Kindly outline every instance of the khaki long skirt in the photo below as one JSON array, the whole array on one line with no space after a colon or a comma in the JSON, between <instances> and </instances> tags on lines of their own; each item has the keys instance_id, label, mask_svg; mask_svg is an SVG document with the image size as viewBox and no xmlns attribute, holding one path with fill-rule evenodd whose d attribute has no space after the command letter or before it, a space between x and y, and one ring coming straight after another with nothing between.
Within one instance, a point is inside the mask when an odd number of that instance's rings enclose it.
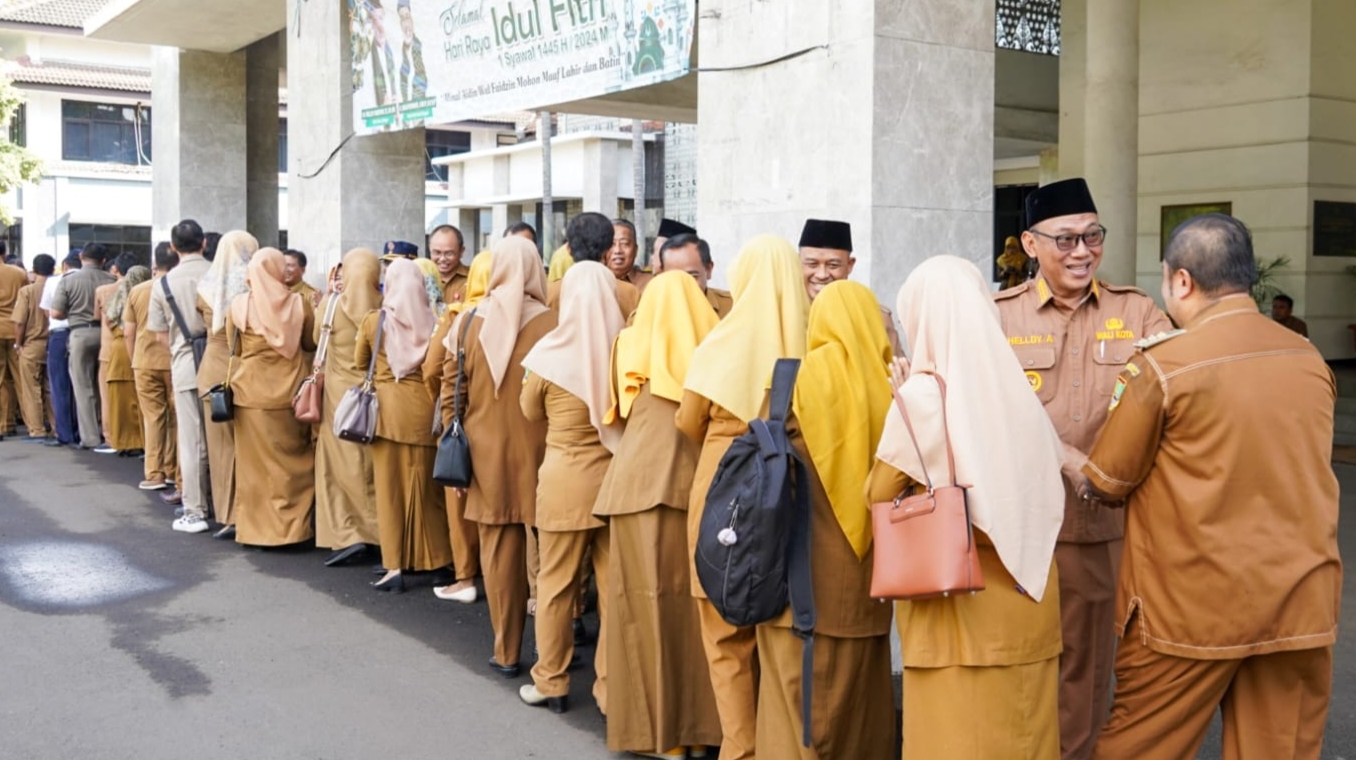
<instances>
[{"instance_id":1,"label":"khaki long skirt","mask_svg":"<svg viewBox=\"0 0 1356 760\"><path fill-rule=\"evenodd\" d=\"M316 479L316 545L321 548L340 549L357 544L378 544L378 537L373 459L370 447L339 440L333 433L334 410L342 394L333 386L323 394L324 414L318 430L315 465Z\"/></svg>"},{"instance_id":2,"label":"khaki long skirt","mask_svg":"<svg viewBox=\"0 0 1356 760\"><path fill-rule=\"evenodd\" d=\"M314 452L312 447L310 426L296 421L291 409L263 410L236 406L234 418L237 507L234 514L237 530L236 542L258 546L278 546L298 543L312 537L311 514L314 502Z\"/></svg>"},{"instance_id":3,"label":"khaki long skirt","mask_svg":"<svg viewBox=\"0 0 1356 760\"><path fill-rule=\"evenodd\" d=\"M108 382L108 417L109 445L120 451L140 450L145 448L141 413L134 381L124 380Z\"/></svg>"},{"instance_id":4,"label":"khaki long skirt","mask_svg":"<svg viewBox=\"0 0 1356 760\"><path fill-rule=\"evenodd\" d=\"M722 742L722 732L703 647L696 600L691 596L685 512L662 506L644 512L610 517L610 593L607 641L617 643L606 651L609 688L607 734L610 751L664 752L679 746L716 746Z\"/></svg>"},{"instance_id":5,"label":"khaki long skirt","mask_svg":"<svg viewBox=\"0 0 1356 760\"><path fill-rule=\"evenodd\" d=\"M893 689L891 683L891 657L889 635L858 638L841 638L819 634L814 637L814 658L811 709L812 747L802 747L802 641L788 628L760 624L757 628L757 642L761 671L757 720L757 756L790 760L891 760L896 737ZM955 714L972 720L976 714L967 703L950 703ZM951 760L960 756L945 753L931 754L924 752L913 757L931 760ZM1009 757L1001 753L987 758Z\"/></svg>"},{"instance_id":6,"label":"khaki long skirt","mask_svg":"<svg viewBox=\"0 0 1356 760\"><path fill-rule=\"evenodd\" d=\"M929 760L936 757L951 760L988 760L995 757L1010 760L1056 760L1061 756L1058 707L1059 657L1055 657L1032 664L1012 666L924 668L905 668L903 679L903 760Z\"/></svg>"},{"instance_id":7,"label":"khaki long skirt","mask_svg":"<svg viewBox=\"0 0 1356 760\"><path fill-rule=\"evenodd\" d=\"M404 444L378 438L372 444L376 493L377 517L383 566L389 569L424 571L448 567L452 562L446 508L443 498L443 488L431 478L436 451L435 447Z\"/></svg>"},{"instance_id":8,"label":"khaki long skirt","mask_svg":"<svg viewBox=\"0 0 1356 760\"><path fill-rule=\"evenodd\" d=\"M204 424L210 479L210 491L213 515L217 521L225 525L234 525L236 521L235 507L236 501L235 476L235 422L212 422L210 404L204 399L202 417Z\"/></svg>"}]
</instances>

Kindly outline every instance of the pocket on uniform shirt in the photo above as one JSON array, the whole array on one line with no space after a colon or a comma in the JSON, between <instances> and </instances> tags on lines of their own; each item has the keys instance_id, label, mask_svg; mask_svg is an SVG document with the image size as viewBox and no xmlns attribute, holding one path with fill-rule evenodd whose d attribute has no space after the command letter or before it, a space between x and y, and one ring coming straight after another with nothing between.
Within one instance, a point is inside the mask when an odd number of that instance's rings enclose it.
<instances>
[{"instance_id":1,"label":"pocket on uniform shirt","mask_svg":"<svg viewBox=\"0 0 1356 760\"><path fill-rule=\"evenodd\" d=\"M1030 386L1043 403L1052 400L1056 390L1052 371L1056 364L1057 354L1054 344L1012 347Z\"/></svg>"},{"instance_id":2,"label":"pocket on uniform shirt","mask_svg":"<svg viewBox=\"0 0 1356 760\"><path fill-rule=\"evenodd\" d=\"M1108 398L1113 394L1116 380L1135 352L1134 341L1126 340L1109 341L1094 343L1093 360L1096 367L1096 390L1101 395Z\"/></svg>"}]
</instances>

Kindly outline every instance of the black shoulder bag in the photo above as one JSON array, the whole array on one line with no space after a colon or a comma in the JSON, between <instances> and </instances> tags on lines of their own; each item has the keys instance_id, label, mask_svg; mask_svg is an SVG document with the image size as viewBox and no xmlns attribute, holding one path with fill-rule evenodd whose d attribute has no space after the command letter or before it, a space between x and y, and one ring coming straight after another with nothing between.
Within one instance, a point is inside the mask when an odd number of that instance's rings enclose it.
<instances>
[{"instance_id":1,"label":"black shoulder bag","mask_svg":"<svg viewBox=\"0 0 1356 760\"><path fill-rule=\"evenodd\" d=\"M234 414L233 391L231 387L231 378L234 360L239 349L241 329L236 329L234 339L231 344L225 376L222 382L211 387L203 396L209 401L210 418L212 422L222 423L233 420Z\"/></svg>"},{"instance_id":2,"label":"black shoulder bag","mask_svg":"<svg viewBox=\"0 0 1356 760\"><path fill-rule=\"evenodd\" d=\"M434 480L448 487L459 488L469 488L473 474L469 442L464 429L464 410L462 406L462 390L465 379L465 343L469 326L476 310L472 309L463 316L457 351L458 368L454 394L454 408L452 421L439 440L433 471Z\"/></svg>"},{"instance_id":3,"label":"black shoulder bag","mask_svg":"<svg viewBox=\"0 0 1356 760\"><path fill-rule=\"evenodd\" d=\"M169 307L174 315L177 325L184 338L188 342L192 352L195 370L200 367L207 345L207 332L197 335L192 334L188 328L186 321L178 306L169 284L167 277L162 277L160 281Z\"/></svg>"}]
</instances>

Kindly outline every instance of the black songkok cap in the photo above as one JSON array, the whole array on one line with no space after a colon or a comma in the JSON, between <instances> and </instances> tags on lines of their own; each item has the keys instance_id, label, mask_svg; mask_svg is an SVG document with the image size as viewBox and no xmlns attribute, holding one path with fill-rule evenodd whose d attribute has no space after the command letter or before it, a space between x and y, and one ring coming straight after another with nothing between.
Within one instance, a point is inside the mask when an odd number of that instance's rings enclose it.
<instances>
[{"instance_id":1,"label":"black songkok cap","mask_svg":"<svg viewBox=\"0 0 1356 760\"><path fill-rule=\"evenodd\" d=\"M810 219L805 222L799 243L799 247L805 247L847 251L851 253L853 249L850 224L846 222L814 219Z\"/></svg>"},{"instance_id":2,"label":"black songkok cap","mask_svg":"<svg viewBox=\"0 0 1356 760\"><path fill-rule=\"evenodd\" d=\"M680 222L666 218L661 220L658 231L658 237L669 238L675 237L682 234L696 234L696 230L689 226Z\"/></svg>"},{"instance_id":3,"label":"black songkok cap","mask_svg":"<svg viewBox=\"0 0 1356 760\"><path fill-rule=\"evenodd\" d=\"M1030 229L1040 222L1057 217L1098 212L1085 180L1081 178L1073 178L1043 186L1030 193L1025 199L1026 229Z\"/></svg>"}]
</instances>

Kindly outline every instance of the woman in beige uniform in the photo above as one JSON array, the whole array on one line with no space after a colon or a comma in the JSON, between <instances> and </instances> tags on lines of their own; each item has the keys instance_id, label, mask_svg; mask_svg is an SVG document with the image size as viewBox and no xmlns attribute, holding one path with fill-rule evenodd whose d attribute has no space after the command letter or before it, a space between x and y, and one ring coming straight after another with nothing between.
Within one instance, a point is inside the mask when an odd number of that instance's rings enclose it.
<instances>
[{"instance_id":1,"label":"woman in beige uniform","mask_svg":"<svg viewBox=\"0 0 1356 760\"><path fill-rule=\"evenodd\" d=\"M226 233L218 243L216 255L207 274L199 284L197 307L208 330L208 341L198 372L198 391L200 395L225 380L230 349L226 339L226 326L230 305L234 297L246 291L247 264L259 247L257 240L247 232L237 230ZM213 536L222 539L234 538L236 493L235 482L235 442L233 422L212 422L207 400L203 400L203 416L210 474L210 490L214 519L225 526Z\"/></svg>"},{"instance_id":2,"label":"woman in beige uniform","mask_svg":"<svg viewBox=\"0 0 1356 760\"><path fill-rule=\"evenodd\" d=\"M947 433L954 451L957 482L968 485L967 497L986 588L979 593L896 604L904 668L903 749L904 760L991 760L1054 760L1061 757L1057 697L1061 643L1058 582L1052 555L1063 518L1062 445L1006 341L985 279L972 263L952 256L930 258L914 270L900 291L897 305L912 358L911 373L899 389L917 436L922 462L898 410L890 410L867 488L868 501L879 504L916 490L925 479L923 464L934 483L947 481ZM945 401L935 376L946 382Z\"/></svg>"},{"instance_id":3,"label":"woman in beige uniform","mask_svg":"<svg viewBox=\"0 0 1356 760\"><path fill-rule=\"evenodd\" d=\"M613 354L614 405L608 414L628 422L599 494L593 514L610 520L609 609L605 633L612 645L597 655L608 659L609 680L608 749L647 756L682 758L688 747L701 749L721 743L721 728L702 645L697 606L691 594L686 516L700 445L679 432L674 419L694 349L719 321L693 277L678 271L659 274L647 285L631 324L618 337Z\"/></svg>"},{"instance_id":4,"label":"woman in beige uniform","mask_svg":"<svg viewBox=\"0 0 1356 760\"><path fill-rule=\"evenodd\" d=\"M693 355L676 421L680 430L703 445L691 489L688 514L688 558L692 556L708 490L721 459L734 439L748 430L748 421L758 417L764 407L774 365L779 358L800 358L805 354L809 303L796 250L783 238L764 234L748 241L728 271L735 305L728 316L712 330ZM720 760L742 760L755 757L756 715L759 675L755 628L730 626L720 615L701 589L694 569L690 565L692 594L698 599L702 636L723 733Z\"/></svg>"},{"instance_id":5,"label":"woman in beige uniform","mask_svg":"<svg viewBox=\"0 0 1356 760\"><path fill-rule=\"evenodd\" d=\"M537 474L544 455L546 423L529 421L523 416L519 399L523 378L522 359L534 345L557 325L555 315L545 305L545 274L534 244L516 235L494 244L489 292L467 329L465 345L464 423L470 445L474 476L466 497L466 518L478 524L485 589L495 640L490 666L506 678L517 678L526 613L527 586L525 549L526 531L535 521ZM442 412L444 426L451 423L458 368L457 349L460 333L455 324L445 340L447 355L443 373Z\"/></svg>"},{"instance_id":6,"label":"woman in beige uniform","mask_svg":"<svg viewBox=\"0 0 1356 760\"><path fill-rule=\"evenodd\" d=\"M126 272L105 304L103 318L113 342L108 347L107 392L107 416L108 444L124 456L143 450L145 446L141 413L122 318L131 288L150 279L150 270L143 266L133 266Z\"/></svg>"},{"instance_id":7,"label":"woman in beige uniform","mask_svg":"<svg viewBox=\"0 0 1356 760\"><path fill-rule=\"evenodd\" d=\"M480 551L478 531L475 524L465 518L465 494L458 489L444 488L444 495L455 576L454 584L434 587L434 593L440 599L468 604L475 602L478 597L474 580L480 573ZM468 273L464 298L447 305L447 309L439 320L425 358L423 375L431 397L437 399L442 391L443 371L448 352L444 344L454 323L460 328L459 316L477 307L485 297L488 288L492 262L490 251L481 251L473 260Z\"/></svg>"},{"instance_id":8,"label":"woman in beige uniform","mask_svg":"<svg viewBox=\"0 0 1356 760\"><path fill-rule=\"evenodd\" d=\"M789 608L781 617L756 627L761 671L756 746L763 757L837 760L890 757L895 736L889 636L892 608L869 596L873 556L870 516L862 495L892 396L889 383L891 347L874 293L860 283L841 281L829 284L816 297L810 309L807 354L798 373L793 402L792 442L810 471L811 507L810 563L817 619L813 644L811 747L802 746L802 641L794 632Z\"/></svg>"},{"instance_id":9,"label":"woman in beige uniform","mask_svg":"<svg viewBox=\"0 0 1356 760\"><path fill-rule=\"evenodd\" d=\"M355 363L365 368L376 353L374 382L379 408L375 440L372 445L377 501L377 515L385 576L372 585L379 590L404 591L403 570L426 571L448 567L452 560L442 488L431 478L437 445L431 428L435 403L424 384L421 371L435 322L425 289L425 276L413 262L399 259L388 266L381 311L368 313L361 325L355 351Z\"/></svg>"},{"instance_id":10,"label":"woman in beige uniform","mask_svg":"<svg viewBox=\"0 0 1356 760\"><path fill-rule=\"evenodd\" d=\"M590 547L599 590L599 618L606 627L608 535L607 524L592 515L598 492L622 432L622 425L603 422L610 407L609 363L612 344L624 324L615 304L616 279L601 263L589 261L575 264L563 279L558 327L541 339L523 361L527 374L519 399L526 420L547 422L546 453L538 475L536 524L541 563L535 624L539 660L531 670L534 683L519 690L522 700L531 705L547 704L554 713L567 710L569 679L567 671L574 652L573 621L580 568ZM600 710L606 713L606 636L600 636L595 659L596 678L593 693Z\"/></svg>"},{"instance_id":11,"label":"woman in beige uniform","mask_svg":"<svg viewBox=\"0 0 1356 760\"><path fill-rule=\"evenodd\" d=\"M364 317L382 306L382 294L379 286L380 263L374 252L359 247L350 251L343 259L344 285L339 293L331 289L316 311L326 314L332 300L337 299L326 350L322 418L317 431L316 454L316 545L334 550L325 561L326 566L339 566L366 556L368 546L379 543L372 448L341 441L333 434L334 413L344 393L364 380L367 366L355 363L355 349L360 325ZM317 344L323 326L317 319Z\"/></svg>"},{"instance_id":12,"label":"woman in beige uniform","mask_svg":"<svg viewBox=\"0 0 1356 760\"><path fill-rule=\"evenodd\" d=\"M264 248L251 257L248 267L249 290L231 301L226 339L238 348L230 381L234 393L236 450L237 542L252 546L277 546L295 544L312 537L311 515L314 502L314 461L310 425L296 421L291 403L295 391L308 372L302 352L314 351L312 306L308 299L291 291L283 282L285 259L278 249Z\"/></svg>"}]
</instances>

